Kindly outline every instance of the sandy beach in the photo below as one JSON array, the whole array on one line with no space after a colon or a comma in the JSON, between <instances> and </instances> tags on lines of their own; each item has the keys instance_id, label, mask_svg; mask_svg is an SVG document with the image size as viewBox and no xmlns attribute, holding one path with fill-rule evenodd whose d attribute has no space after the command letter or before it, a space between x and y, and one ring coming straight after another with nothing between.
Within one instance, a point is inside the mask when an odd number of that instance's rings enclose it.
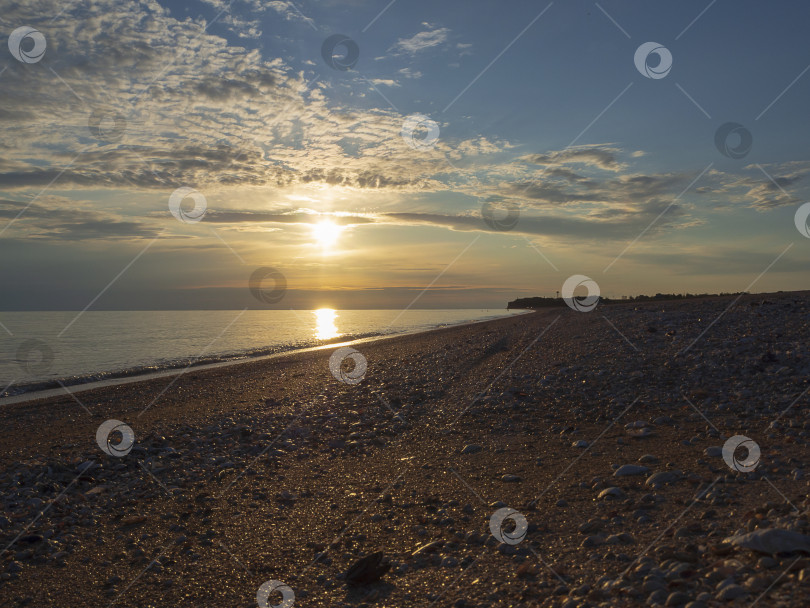
<instances>
[{"instance_id":1,"label":"sandy beach","mask_svg":"<svg viewBox=\"0 0 810 608\"><path fill-rule=\"evenodd\" d=\"M810 370L810 293L797 292L596 307L590 314L555 308L515 317L356 345L368 369L330 366L331 348L1 407L0 606L256 606L258 590L270 580L284 585L268 595L267 606L455 607L738 606L806 606L810 592L807 389ZM111 419L132 429L131 451L110 455L97 442L98 428ZM736 435L750 439L761 452L759 460L742 458L737 471L723 459L723 446Z\"/></svg>"}]
</instances>

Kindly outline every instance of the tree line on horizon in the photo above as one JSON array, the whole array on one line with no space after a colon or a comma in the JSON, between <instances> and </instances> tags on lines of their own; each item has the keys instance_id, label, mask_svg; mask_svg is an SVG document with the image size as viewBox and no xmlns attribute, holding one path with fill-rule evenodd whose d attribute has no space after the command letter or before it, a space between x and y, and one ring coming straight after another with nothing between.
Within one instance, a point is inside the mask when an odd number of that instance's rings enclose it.
<instances>
[{"instance_id":1,"label":"tree line on horizon","mask_svg":"<svg viewBox=\"0 0 810 608\"><path fill-rule=\"evenodd\" d=\"M624 296L619 299L614 298L600 297L600 303L612 304L617 303L643 302L663 300L674 300L698 298L730 296L735 296L747 294L749 292L723 292L716 294L711 294L705 293L699 294L685 293L681 294L667 293L658 293L651 295ZM528 309L563 306L565 303L563 297L530 297L518 298L507 303L507 309Z\"/></svg>"}]
</instances>

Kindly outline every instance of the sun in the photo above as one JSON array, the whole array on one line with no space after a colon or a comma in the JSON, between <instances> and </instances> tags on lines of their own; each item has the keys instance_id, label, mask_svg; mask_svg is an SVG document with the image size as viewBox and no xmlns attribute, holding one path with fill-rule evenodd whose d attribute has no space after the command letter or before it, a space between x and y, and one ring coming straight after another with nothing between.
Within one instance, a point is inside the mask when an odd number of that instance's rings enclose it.
<instances>
[{"instance_id":1,"label":"sun","mask_svg":"<svg viewBox=\"0 0 810 608\"><path fill-rule=\"evenodd\" d=\"M336 224L330 220L324 220L312 226L313 235L317 243L321 245L321 248L328 249L334 246L343 230L343 227Z\"/></svg>"}]
</instances>

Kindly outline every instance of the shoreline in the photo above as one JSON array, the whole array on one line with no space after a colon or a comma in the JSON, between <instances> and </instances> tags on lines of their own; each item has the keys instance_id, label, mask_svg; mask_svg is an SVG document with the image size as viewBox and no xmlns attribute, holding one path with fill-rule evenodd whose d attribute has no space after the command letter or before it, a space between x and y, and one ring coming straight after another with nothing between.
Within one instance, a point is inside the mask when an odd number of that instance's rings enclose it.
<instances>
[{"instance_id":1,"label":"shoreline","mask_svg":"<svg viewBox=\"0 0 810 608\"><path fill-rule=\"evenodd\" d=\"M786 551L766 555L731 541L744 533L779 530L810 542L807 439L810 435L806 394L810 371L810 296L804 292L697 302L650 303L579 313L562 308L368 341L358 349L369 364L360 383L343 382L329 370L329 348L180 374L0 407L0 547L0 602L69 606L254 605L257 591L266 581L283 581L302 605L336 608L357 606L601 608L647 606L765 606L802 608L810 591L810 557ZM749 472L731 469L720 454L727 439L746 435L761 448L761 461ZM132 429L132 451L119 457L103 452L96 434L107 420L121 421ZM527 519L526 537L514 544L498 541L492 531L492 516L508 506ZM380 579L347 586L346 574L352 565L379 552L391 566Z\"/></svg>"},{"instance_id":2,"label":"shoreline","mask_svg":"<svg viewBox=\"0 0 810 608\"><path fill-rule=\"evenodd\" d=\"M77 377L73 376L38 382L34 386L46 385L42 388L36 388L0 398L0 407L58 396L64 394L68 388L70 393L79 393L95 389L135 383L145 380L170 377L185 373L190 370L207 370L276 358L289 354L310 352L336 347L347 346L450 328L488 322L535 312L524 308L522 312L508 312L499 317L453 323L425 329L410 330L388 334L372 334L346 340L338 340L314 346L297 347L293 346L288 348L280 347L278 351L254 355L246 354L221 355L224 359L216 361L174 365L161 369L150 371L133 368L108 372L100 372L86 376ZM101 374L107 374L108 377L96 380L88 379Z\"/></svg>"}]
</instances>

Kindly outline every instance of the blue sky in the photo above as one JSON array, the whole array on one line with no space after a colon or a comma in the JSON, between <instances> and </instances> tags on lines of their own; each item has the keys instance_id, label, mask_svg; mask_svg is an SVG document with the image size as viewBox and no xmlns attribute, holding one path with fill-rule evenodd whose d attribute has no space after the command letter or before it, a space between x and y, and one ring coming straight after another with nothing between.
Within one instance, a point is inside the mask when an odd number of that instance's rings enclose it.
<instances>
[{"instance_id":1,"label":"blue sky","mask_svg":"<svg viewBox=\"0 0 810 608\"><path fill-rule=\"evenodd\" d=\"M271 266L286 275L290 291L280 307L402 307L412 302L423 307L498 307L516 296L553 294L573 273L591 276L608 296L643 293L806 289L809 242L793 225L794 212L808 198L807 103L810 93L806 31L810 7L794 4L777 9L759 2L442 2L349 0L136 2L42 0L12 6L0 20L6 38L23 25L37 29L48 43L40 61L23 63L4 47L0 65L0 257L0 281L18 287L0 301L0 309L82 308L93 299L95 308L240 308L251 303L246 279L256 267ZM638 47L654 41L672 53L672 69L662 78L646 78L633 63ZM351 38L360 55L350 70L332 69L322 57L322 43L335 33ZM751 134L752 146L739 159L726 156L715 146L716 131L732 121ZM199 222L171 215L169 200L181 187L202 193L206 213ZM481 218L483 204L520 210L515 225L489 225ZM400 133L412 114L423 127L435 123L435 143L420 145L427 132L420 126L410 140Z\"/></svg>"}]
</instances>

